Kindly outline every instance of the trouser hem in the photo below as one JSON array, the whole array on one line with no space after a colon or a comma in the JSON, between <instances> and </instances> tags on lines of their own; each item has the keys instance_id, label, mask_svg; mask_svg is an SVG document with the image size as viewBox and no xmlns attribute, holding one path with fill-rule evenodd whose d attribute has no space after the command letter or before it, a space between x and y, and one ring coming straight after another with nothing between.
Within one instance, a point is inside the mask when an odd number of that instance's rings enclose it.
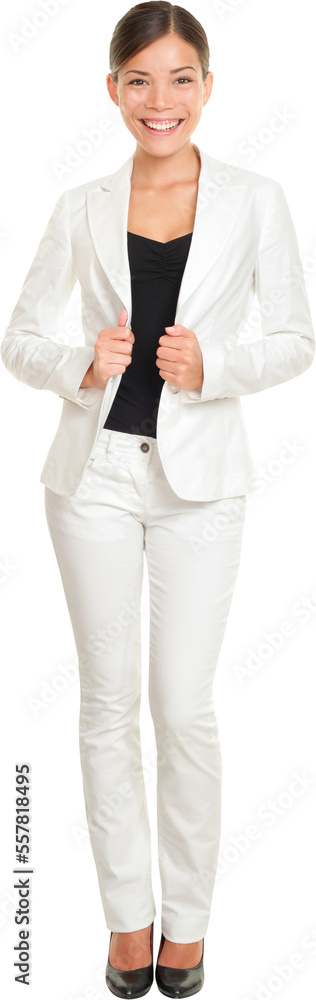
<instances>
[{"instance_id":1,"label":"trouser hem","mask_svg":"<svg viewBox=\"0 0 316 1000\"><path fill-rule=\"evenodd\" d=\"M207 932L208 924L190 926L190 927L181 926L177 925L176 927L162 923L161 928L164 936L167 940L173 943L184 944L197 942L205 938Z\"/></svg>"},{"instance_id":2,"label":"trouser hem","mask_svg":"<svg viewBox=\"0 0 316 1000\"><path fill-rule=\"evenodd\" d=\"M119 919L114 920L110 921L111 925L110 927L108 922L106 920L107 930L120 933L128 933L135 932L149 926L155 920L156 912L152 915L149 915L141 918L135 919L131 919L126 922Z\"/></svg>"}]
</instances>

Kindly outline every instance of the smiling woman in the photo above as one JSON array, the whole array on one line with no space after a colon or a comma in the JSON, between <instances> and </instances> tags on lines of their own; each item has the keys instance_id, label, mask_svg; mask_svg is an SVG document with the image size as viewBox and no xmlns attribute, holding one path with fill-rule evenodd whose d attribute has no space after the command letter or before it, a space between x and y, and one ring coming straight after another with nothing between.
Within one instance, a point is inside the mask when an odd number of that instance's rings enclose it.
<instances>
[{"instance_id":1,"label":"smiling woman","mask_svg":"<svg viewBox=\"0 0 316 1000\"><path fill-rule=\"evenodd\" d=\"M123 120L134 136L139 139L139 135L151 137L154 143L155 155L159 152L160 145L174 153L179 147L172 137L177 136L181 147L198 123L201 111L198 99L202 87L205 100L210 96L213 76L209 71L209 49L207 37L199 21L190 13L183 8L166 2L141 3L130 10L116 25L110 45L110 60L111 72L106 83L113 101L119 103ZM137 180L137 170L139 155L135 159L134 184ZM150 65L144 54L150 45ZM168 180L165 167L164 174L164 184ZM184 56L179 61L177 55ZM160 40L164 43L162 51ZM138 92L129 96L131 91ZM172 41L178 41L174 47Z\"/></svg>"},{"instance_id":2,"label":"smiling woman","mask_svg":"<svg viewBox=\"0 0 316 1000\"><path fill-rule=\"evenodd\" d=\"M199 150L191 143L191 136L200 121L203 108L210 98L214 74L208 69L209 51L207 38L201 24L185 9L163 2L139 4L127 13L116 26L110 47L111 72L107 75L107 86L111 99L119 107L124 123L137 142L133 163L127 225L130 233L163 242L172 240L193 231L196 211L200 170ZM164 366L160 371L163 377L171 381L176 369ZM93 374L88 372L82 386L94 385ZM183 388L198 388L199 374L194 372L195 386L182 383Z\"/></svg>"},{"instance_id":3,"label":"smiling woman","mask_svg":"<svg viewBox=\"0 0 316 1000\"><path fill-rule=\"evenodd\" d=\"M151 837L142 763L140 728L141 672L141 604L144 554L147 560L150 600L149 699L157 746L157 827L162 897L160 946L156 969L157 986L166 997L188 997L200 990L204 981L203 954L217 867L221 822L221 755L213 695L213 682L239 566L244 525L246 493L255 489L255 475L239 397L275 386L306 371L314 357L315 341L294 228L281 186L269 177L220 162L190 142L212 90L207 38L201 24L184 8L155 0L132 7L116 25L111 43L107 89L136 145L134 154L118 169L61 193L14 310L1 349L4 362L15 376L38 389L50 389L63 399L63 415L42 472L48 526L60 570L77 649L80 675L80 753L87 820L107 926L111 931L105 983L117 997L145 996L153 982L153 926L156 909L152 888ZM59 343L64 309L78 279L81 287L84 344L77 347ZM252 344L236 342L256 291L263 336Z\"/></svg>"}]
</instances>

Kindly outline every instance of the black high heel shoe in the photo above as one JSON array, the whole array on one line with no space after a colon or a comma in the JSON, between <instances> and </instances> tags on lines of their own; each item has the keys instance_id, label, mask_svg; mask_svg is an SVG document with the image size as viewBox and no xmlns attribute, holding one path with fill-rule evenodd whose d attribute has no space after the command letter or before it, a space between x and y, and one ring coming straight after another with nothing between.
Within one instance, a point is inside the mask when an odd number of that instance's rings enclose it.
<instances>
[{"instance_id":1,"label":"black high heel shoe","mask_svg":"<svg viewBox=\"0 0 316 1000\"><path fill-rule=\"evenodd\" d=\"M154 925L152 921L150 940L152 959L149 966L133 970L118 970L111 966L108 958L105 975L106 983L110 991L120 998L136 998L144 996L150 989L152 985L154 977L153 966L153 929ZM111 940L113 932L111 931L109 947L109 955L110 951Z\"/></svg>"},{"instance_id":2,"label":"black high heel shoe","mask_svg":"<svg viewBox=\"0 0 316 1000\"><path fill-rule=\"evenodd\" d=\"M186 969L168 967L158 964L158 960L161 953L165 938L162 932L160 946L155 971L155 975L158 988L164 995L175 998L182 998L190 996L197 992L202 988L204 981L204 966L203 962L204 956L204 940L203 938L202 956L199 964L192 968Z\"/></svg>"}]
</instances>

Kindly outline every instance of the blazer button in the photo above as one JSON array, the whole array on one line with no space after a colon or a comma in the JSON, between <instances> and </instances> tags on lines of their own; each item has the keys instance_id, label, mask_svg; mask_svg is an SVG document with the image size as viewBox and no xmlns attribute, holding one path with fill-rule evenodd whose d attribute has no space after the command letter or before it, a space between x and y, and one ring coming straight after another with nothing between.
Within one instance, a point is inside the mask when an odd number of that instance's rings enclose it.
<instances>
[{"instance_id":1,"label":"blazer button","mask_svg":"<svg viewBox=\"0 0 316 1000\"><path fill-rule=\"evenodd\" d=\"M143 442L140 446L140 448L142 451L143 452L148 452L149 450L149 444L147 442Z\"/></svg>"}]
</instances>

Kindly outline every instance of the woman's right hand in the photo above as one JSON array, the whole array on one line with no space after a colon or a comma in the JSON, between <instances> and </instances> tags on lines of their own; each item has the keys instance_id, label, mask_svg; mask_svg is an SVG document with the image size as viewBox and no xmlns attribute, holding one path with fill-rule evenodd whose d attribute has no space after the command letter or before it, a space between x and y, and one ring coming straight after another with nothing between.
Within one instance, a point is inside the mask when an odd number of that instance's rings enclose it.
<instances>
[{"instance_id":1,"label":"woman's right hand","mask_svg":"<svg viewBox=\"0 0 316 1000\"><path fill-rule=\"evenodd\" d=\"M127 311L125 307L120 315L117 327L101 330L95 343L95 355L93 363L91 364L82 381L80 388L93 387L104 389L109 378L114 374L123 373L126 369L127 365L131 363L131 357L133 345L135 338L132 330L125 326L127 319Z\"/></svg>"}]
</instances>

